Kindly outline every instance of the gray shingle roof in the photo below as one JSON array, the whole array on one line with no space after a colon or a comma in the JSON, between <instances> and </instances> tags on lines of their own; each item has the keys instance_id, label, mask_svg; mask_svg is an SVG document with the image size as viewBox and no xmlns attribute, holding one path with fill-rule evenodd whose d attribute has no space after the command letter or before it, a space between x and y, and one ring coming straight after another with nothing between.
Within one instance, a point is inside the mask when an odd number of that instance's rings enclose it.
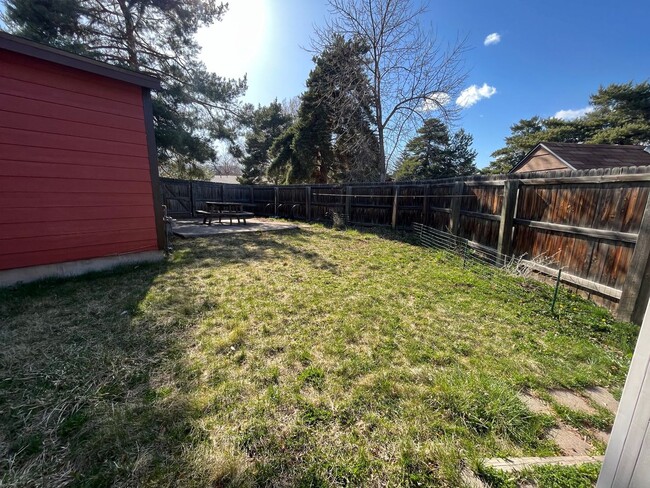
<instances>
[{"instance_id":1,"label":"gray shingle roof","mask_svg":"<svg viewBox=\"0 0 650 488\"><path fill-rule=\"evenodd\" d=\"M571 143L543 142L541 144L557 156L577 170L616 167L641 166L650 165L650 153L646 151L644 146L636 145L579 144Z\"/></svg>"}]
</instances>

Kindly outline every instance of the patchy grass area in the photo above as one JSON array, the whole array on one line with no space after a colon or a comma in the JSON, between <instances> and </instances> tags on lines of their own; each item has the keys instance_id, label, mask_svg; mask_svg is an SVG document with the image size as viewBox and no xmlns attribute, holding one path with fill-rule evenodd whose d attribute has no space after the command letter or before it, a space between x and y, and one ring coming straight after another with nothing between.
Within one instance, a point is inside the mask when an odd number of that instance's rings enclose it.
<instances>
[{"instance_id":1,"label":"patchy grass area","mask_svg":"<svg viewBox=\"0 0 650 488\"><path fill-rule=\"evenodd\" d=\"M481 473L483 480L488 483L494 488L517 488L520 486L536 486L548 488L590 488L596 485L601 465L597 462L576 466L564 466L552 465L540 466L515 473L504 473L500 471L492 470L483 470Z\"/></svg>"},{"instance_id":2,"label":"patchy grass area","mask_svg":"<svg viewBox=\"0 0 650 488\"><path fill-rule=\"evenodd\" d=\"M638 329L632 325L615 322L606 311L562 292L558 316L548 312L552 288L514 280L504 289L465 271L457 259L386 236L312 226L284 233L244 234L179 242L170 261L64 281L45 282L0 292L0 485L144 486L261 486L414 485L461 486L460 469L485 457L554 455L558 448L543 435L557 420L529 411L516 395L523 388L534 391L554 387L579 389L597 384L617 391L622 387Z\"/></svg>"}]
</instances>

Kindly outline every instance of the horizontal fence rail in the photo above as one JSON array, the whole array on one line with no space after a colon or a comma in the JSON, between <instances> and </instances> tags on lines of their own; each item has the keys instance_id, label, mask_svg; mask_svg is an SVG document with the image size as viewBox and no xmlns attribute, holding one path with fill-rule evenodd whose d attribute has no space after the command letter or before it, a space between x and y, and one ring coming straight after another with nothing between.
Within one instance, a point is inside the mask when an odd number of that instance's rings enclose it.
<instances>
[{"instance_id":1,"label":"horizontal fence rail","mask_svg":"<svg viewBox=\"0 0 650 488\"><path fill-rule=\"evenodd\" d=\"M539 273L553 274L562 267L562 281L595 301L616 311L620 318L640 322L650 291L650 286L643 286L645 276L650 280L650 203L648 196L650 185L650 166L579 171L557 171L538 173L476 176L416 182L292 185L239 185L161 178L161 191L169 216L178 219L194 217L197 210L204 210L206 201L228 201L245 203L256 215L311 221L332 222L333 215L342 216L349 225L370 226L387 226L409 230L417 223L454 235L489 253L505 256L515 255L530 260L538 256L553 256L553 266L537 264Z\"/></svg>"}]
</instances>

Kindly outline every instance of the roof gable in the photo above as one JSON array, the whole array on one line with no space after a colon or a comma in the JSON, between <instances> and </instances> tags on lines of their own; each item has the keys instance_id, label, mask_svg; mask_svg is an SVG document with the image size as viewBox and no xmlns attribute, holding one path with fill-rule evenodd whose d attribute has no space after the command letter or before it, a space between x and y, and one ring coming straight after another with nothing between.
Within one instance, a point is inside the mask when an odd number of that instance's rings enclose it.
<instances>
[{"instance_id":1,"label":"roof gable","mask_svg":"<svg viewBox=\"0 0 650 488\"><path fill-rule=\"evenodd\" d=\"M70 67L144 87L154 89L160 89L160 80L142 73L121 68L89 58L64 51L0 31L0 49L3 49Z\"/></svg>"},{"instance_id":2,"label":"roof gable","mask_svg":"<svg viewBox=\"0 0 650 488\"><path fill-rule=\"evenodd\" d=\"M516 165L510 171L511 173L525 165L539 148L544 148L560 161L566 165L568 169L577 170L594 169L616 167L643 166L650 165L650 154L644 146L636 145L581 144L570 143L542 142L537 145Z\"/></svg>"}]
</instances>

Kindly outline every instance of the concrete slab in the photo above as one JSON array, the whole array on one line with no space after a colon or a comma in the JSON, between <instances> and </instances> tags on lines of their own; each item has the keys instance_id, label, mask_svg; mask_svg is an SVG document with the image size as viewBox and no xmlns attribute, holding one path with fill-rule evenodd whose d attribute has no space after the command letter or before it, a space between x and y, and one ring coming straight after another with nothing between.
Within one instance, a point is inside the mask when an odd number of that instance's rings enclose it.
<instances>
[{"instance_id":1,"label":"concrete slab","mask_svg":"<svg viewBox=\"0 0 650 488\"><path fill-rule=\"evenodd\" d=\"M596 439L605 444L608 444L609 442L610 437L610 433L595 429L591 429L593 430L590 430L591 435Z\"/></svg>"},{"instance_id":2,"label":"concrete slab","mask_svg":"<svg viewBox=\"0 0 650 488\"><path fill-rule=\"evenodd\" d=\"M255 218L253 219L248 219L246 224L235 224L231 225L228 223L222 224L213 222L212 225L202 225L202 219L173 220L172 230L175 235L185 238L215 236L249 232L265 232L287 230L299 228L298 224L279 220Z\"/></svg>"},{"instance_id":3,"label":"concrete slab","mask_svg":"<svg viewBox=\"0 0 650 488\"><path fill-rule=\"evenodd\" d=\"M475 475L468 467L464 467L461 471L461 478L463 482L467 488L489 488L487 484L486 484Z\"/></svg>"},{"instance_id":4,"label":"concrete slab","mask_svg":"<svg viewBox=\"0 0 650 488\"><path fill-rule=\"evenodd\" d=\"M608 390L602 387L597 386L585 389L586 394L597 404L609 410L611 413L616 414L618 409L619 403Z\"/></svg>"},{"instance_id":5,"label":"concrete slab","mask_svg":"<svg viewBox=\"0 0 650 488\"><path fill-rule=\"evenodd\" d=\"M554 428L549 431L548 437L556 443L560 449L561 453L566 456L585 456L593 447L586 441L583 436L573 429L565 425L560 425L560 428Z\"/></svg>"},{"instance_id":6,"label":"concrete slab","mask_svg":"<svg viewBox=\"0 0 650 488\"><path fill-rule=\"evenodd\" d=\"M489 467L507 472L520 471L529 468L542 465L558 465L567 466L599 462L603 462L605 456L563 456L559 457L532 457L510 458L495 458L484 460L484 466Z\"/></svg>"},{"instance_id":7,"label":"concrete slab","mask_svg":"<svg viewBox=\"0 0 650 488\"><path fill-rule=\"evenodd\" d=\"M519 399L525 404L528 409L534 413L539 414L553 415L553 412L550 406L537 397L528 392L525 391L518 394Z\"/></svg>"},{"instance_id":8,"label":"concrete slab","mask_svg":"<svg viewBox=\"0 0 650 488\"><path fill-rule=\"evenodd\" d=\"M567 389L553 389L549 391L549 393L553 399L562 405L573 410L580 411L589 414L595 414L596 410L591 406L585 398Z\"/></svg>"}]
</instances>

